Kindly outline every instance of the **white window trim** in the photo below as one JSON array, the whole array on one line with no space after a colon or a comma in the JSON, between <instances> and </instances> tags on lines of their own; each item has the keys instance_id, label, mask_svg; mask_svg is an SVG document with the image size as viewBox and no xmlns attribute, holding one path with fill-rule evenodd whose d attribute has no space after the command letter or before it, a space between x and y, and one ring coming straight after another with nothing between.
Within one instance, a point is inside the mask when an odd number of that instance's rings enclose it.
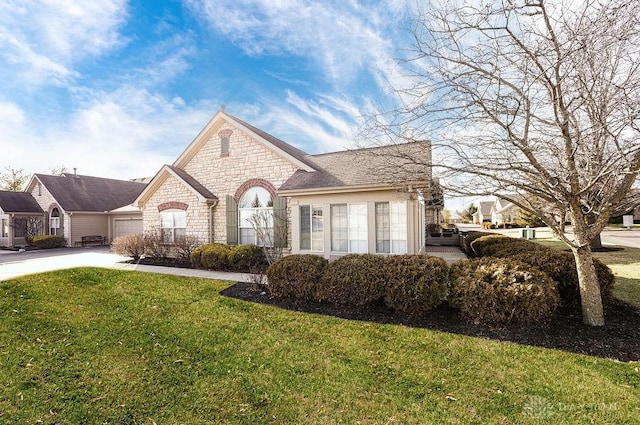
<instances>
[{"instance_id":1,"label":"white window trim","mask_svg":"<svg viewBox=\"0 0 640 425\"><path fill-rule=\"evenodd\" d=\"M185 236L187 227L186 222L186 211L179 209L171 209L160 212L160 223L161 235L163 243L168 244L176 244L176 229L184 229ZM176 226L176 218L175 214L180 213L184 214L184 227L180 226ZM169 214L171 214L171 226L164 227L165 222L164 217ZM170 231L170 236L169 240L165 240L165 232Z\"/></svg>"},{"instance_id":2,"label":"white window trim","mask_svg":"<svg viewBox=\"0 0 640 425\"><path fill-rule=\"evenodd\" d=\"M324 214L323 205L315 204L316 205L309 204L304 205L300 205L300 244L301 246L302 238L302 228L301 230L302 222L302 208L309 208L309 221L308 225L309 233L309 244L310 248L303 248L300 246L301 251L322 252L325 250L324 243ZM319 231L314 231L314 223L320 223ZM315 213L319 211L319 215Z\"/></svg>"},{"instance_id":3,"label":"white window trim","mask_svg":"<svg viewBox=\"0 0 640 425\"><path fill-rule=\"evenodd\" d=\"M331 223L330 227L331 237L331 252L342 253L365 253L369 252L368 242L368 221L369 209L367 203L342 203L338 204L330 204L330 215ZM335 250L333 245L334 227L333 207L346 206L347 208L347 221L346 225L347 241L347 251L341 251ZM353 244L356 241L364 241L364 250L360 249L354 249ZM354 224L354 220L358 220L355 215L355 211L362 210L364 207L364 215L358 214L359 219L364 219L364 223L359 221ZM355 233L357 232L361 234L358 236L364 236L364 239L354 239ZM364 225L364 229L362 229L362 225Z\"/></svg>"}]
</instances>

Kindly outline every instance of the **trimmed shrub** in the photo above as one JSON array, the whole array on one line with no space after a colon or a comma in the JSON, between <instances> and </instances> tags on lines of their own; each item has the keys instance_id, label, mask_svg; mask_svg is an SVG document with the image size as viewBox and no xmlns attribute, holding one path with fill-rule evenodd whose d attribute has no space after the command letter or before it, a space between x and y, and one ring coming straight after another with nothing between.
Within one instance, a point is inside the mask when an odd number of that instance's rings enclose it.
<instances>
[{"instance_id":1,"label":"trimmed shrub","mask_svg":"<svg viewBox=\"0 0 640 425\"><path fill-rule=\"evenodd\" d=\"M197 268L222 271L229 270L229 254L231 247L227 245L218 243L211 243L199 247L194 250L190 256L193 266Z\"/></svg>"},{"instance_id":2,"label":"trimmed shrub","mask_svg":"<svg viewBox=\"0 0 640 425\"><path fill-rule=\"evenodd\" d=\"M111 251L117 254L125 256L132 257L134 261L138 262L145 252L145 247L143 234L128 234L126 235L120 236L114 239L111 245Z\"/></svg>"},{"instance_id":3,"label":"trimmed shrub","mask_svg":"<svg viewBox=\"0 0 640 425\"><path fill-rule=\"evenodd\" d=\"M506 257L520 253L530 253L548 249L541 245L524 239L519 239L501 235L493 235L483 236L474 240L471 244L471 251L478 257L491 256Z\"/></svg>"},{"instance_id":4,"label":"trimmed shrub","mask_svg":"<svg viewBox=\"0 0 640 425\"><path fill-rule=\"evenodd\" d=\"M54 235L38 235L31 237L31 244L36 247L40 249L47 249L65 247L67 244L65 237Z\"/></svg>"},{"instance_id":5,"label":"trimmed shrub","mask_svg":"<svg viewBox=\"0 0 640 425\"><path fill-rule=\"evenodd\" d=\"M449 304L458 310L463 318L477 324L502 325L514 323L526 324L548 321L554 316L559 303L559 295L555 283L544 273L524 263L504 258L487 257L485 258L460 261L451 267L451 290L449 296Z\"/></svg>"},{"instance_id":6,"label":"trimmed shrub","mask_svg":"<svg viewBox=\"0 0 640 425\"><path fill-rule=\"evenodd\" d=\"M385 269L385 258L379 255L371 254L349 254L329 263L318 288L318 296L319 300L356 306L360 306L381 300L385 293L386 276Z\"/></svg>"},{"instance_id":7,"label":"trimmed shrub","mask_svg":"<svg viewBox=\"0 0 640 425\"><path fill-rule=\"evenodd\" d=\"M444 259L425 255L394 255L386 258L387 283L384 299L388 307L413 314L421 314L437 306L443 302L447 295L449 268Z\"/></svg>"},{"instance_id":8,"label":"trimmed shrub","mask_svg":"<svg viewBox=\"0 0 640 425\"><path fill-rule=\"evenodd\" d=\"M526 263L534 267L547 274L557 285L561 299L564 305L577 306L581 306L581 298L575 260L571 253L555 251L550 249L535 250L535 255L526 254L522 253L511 256L509 258ZM594 257L594 265L596 270L596 274L600 285L601 294L604 299L609 299L611 296L615 278L609 267Z\"/></svg>"},{"instance_id":9,"label":"trimmed shrub","mask_svg":"<svg viewBox=\"0 0 640 425\"><path fill-rule=\"evenodd\" d=\"M300 299L313 301L318 299L317 290L329 261L320 256L311 254L296 254L284 257L272 264L266 271L269 291L275 297Z\"/></svg>"},{"instance_id":10,"label":"trimmed shrub","mask_svg":"<svg viewBox=\"0 0 640 425\"><path fill-rule=\"evenodd\" d=\"M474 257L474 254L471 248L471 244L477 239L484 236L492 236L496 233L483 232L479 231L469 231L461 240L461 249L466 255L470 257Z\"/></svg>"},{"instance_id":11,"label":"trimmed shrub","mask_svg":"<svg viewBox=\"0 0 640 425\"><path fill-rule=\"evenodd\" d=\"M256 266L266 264L265 254L263 248L252 244L242 244L244 245L231 246L227 256L230 269L234 271L249 271Z\"/></svg>"}]
</instances>

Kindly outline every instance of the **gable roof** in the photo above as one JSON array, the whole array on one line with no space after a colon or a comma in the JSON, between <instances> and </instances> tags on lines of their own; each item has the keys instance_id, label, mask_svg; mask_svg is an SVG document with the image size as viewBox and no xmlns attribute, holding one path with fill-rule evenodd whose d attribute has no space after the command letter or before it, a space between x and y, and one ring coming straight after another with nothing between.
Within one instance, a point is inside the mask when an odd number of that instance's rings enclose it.
<instances>
[{"instance_id":1,"label":"gable roof","mask_svg":"<svg viewBox=\"0 0 640 425\"><path fill-rule=\"evenodd\" d=\"M495 203L495 201L483 201L479 202L479 209L478 209L483 216L489 216L491 215L491 211Z\"/></svg>"},{"instance_id":2,"label":"gable roof","mask_svg":"<svg viewBox=\"0 0 640 425\"><path fill-rule=\"evenodd\" d=\"M24 192L4 191L0 191L0 208L6 213L45 213L30 193Z\"/></svg>"},{"instance_id":3,"label":"gable roof","mask_svg":"<svg viewBox=\"0 0 640 425\"><path fill-rule=\"evenodd\" d=\"M307 156L308 161L314 166L315 171L298 170L280 187L278 191L289 192L336 188L352 188L366 186L373 186L377 187L413 183L431 182L431 168L423 166L430 161L431 147L429 142L423 141L370 148L358 149ZM415 163L412 159L418 159Z\"/></svg>"},{"instance_id":4,"label":"gable roof","mask_svg":"<svg viewBox=\"0 0 640 425\"><path fill-rule=\"evenodd\" d=\"M59 176L40 174L35 174L28 186L28 190L32 189L36 179L46 188L63 210L67 212L103 212L112 210L132 203L140 193L146 187L146 183L72 174L63 174Z\"/></svg>"},{"instance_id":5,"label":"gable roof","mask_svg":"<svg viewBox=\"0 0 640 425\"><path fill-rule=\"evenodd\" d=\"M210 191L193 177L185 171L175 166L165 164L158 172L147 186L141 192L136 198L133 203L138 206L155 192L160 185L165 181L168 175L172 175L180 181L193 193L202 201L209 203L218 201L218 197Z\"/></svg>"},{"instance_id":6,"label":"gable roof","mask_svg":"<svg viewBox=\"0 0 640 425\"><path fill-rule=\"evenodd\" d=\"M226 122L239 129L250 136L256 141L286 160L290 162L298 168L309 171L313 171L313 166L307 159L306 153L271 135L239 119L220 110L212 117L206 125L177 159L172 165L179 168L184 168L187 163L212 136L215 131L225 122Z\"/></svg>"}]
</instances>

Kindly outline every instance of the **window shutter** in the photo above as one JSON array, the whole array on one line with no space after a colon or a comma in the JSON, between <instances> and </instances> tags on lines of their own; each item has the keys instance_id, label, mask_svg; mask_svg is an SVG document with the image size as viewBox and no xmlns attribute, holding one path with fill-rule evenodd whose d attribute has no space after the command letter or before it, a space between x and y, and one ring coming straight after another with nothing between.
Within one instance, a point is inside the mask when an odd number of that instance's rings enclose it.
<instances>
[{"instance_id":1,"label":"window shutter","mask_svg":"<svg viewBox=\"0 0 640 425\"><path fill-rule=\"evenodd\" d=\"M226 222L227 244L230 245L238 245L238 207L236 202L233 196L227 195L226 198Z\"/></svg>"},{"instance_id":2,"label":"window shutter","mask_svg":"<svg viewBox=\"0 0 640 425\"><path fill-rule=\"evenodd\" d=\"M274 217L274 240L276 247L285 248L287 247L287 202L285 197L279 197L279 196L274 199L273 207Z\"/></svg>"}]
</instances>

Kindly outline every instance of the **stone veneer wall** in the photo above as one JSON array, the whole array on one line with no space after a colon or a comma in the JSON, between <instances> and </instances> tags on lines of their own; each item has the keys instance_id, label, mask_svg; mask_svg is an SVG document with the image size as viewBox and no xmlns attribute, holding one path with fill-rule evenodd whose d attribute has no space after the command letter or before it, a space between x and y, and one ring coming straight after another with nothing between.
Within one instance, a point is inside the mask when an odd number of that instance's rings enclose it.
<instances>
[{"instance_id":1,"label":"stone veneer wall","mask_svg":"<svg viewBox=\"0 0 640 425\"><path fill-rule=\"evenodd\" d=\"M256 178L264 179L268 181L277 189L296 171L297 167L235 127L224 123L208 141L204 144L193 158L182 168L206 187L219 198L219 203L214 209L214 241L226 243L226 206L225 201L226 195L235 196L237 190L245 181ZM221 157L221 142L219 134L228 130L232 131L229 142L229 154ZM169 197L164 197L162 202L173 200Z\"/></svg>"},{"instance_id":2,"label":"stone veneer wall","mask_svg":"<svg viewBox=\"0 0 640 425\"><path fill-rule=\"evenodd\" d=\"M68 245L72 245L71 236L69 233L70 227L70 217L57 203L55 199L45 186L38 182L34 187L30 193L47 215L47 218L45 224L45 234L49 234L49 219L50 207L54 204L58 207L62 219L63 235L67 240ZM40 184L40 191L37 189Z\"/></svg>"},{"instance_id":3,"label":"stone veneer wall","mask_svg":"<svg viewBox=\"0 0 640 425\"><path fill-rule=\"evenodd\" d=\"M197 236L203 244L208 242L209 224L209 207L205 204L200 202L196 195L180 181L173 176L171 174L160 187L150 198L145 204L143 211L143 216L144 232L149 231L160 227L161 222L160 213L157 206L167 202L180 202L188 205L186 210L187 230L187 235Z\"/></svg>"}]
</instances>

